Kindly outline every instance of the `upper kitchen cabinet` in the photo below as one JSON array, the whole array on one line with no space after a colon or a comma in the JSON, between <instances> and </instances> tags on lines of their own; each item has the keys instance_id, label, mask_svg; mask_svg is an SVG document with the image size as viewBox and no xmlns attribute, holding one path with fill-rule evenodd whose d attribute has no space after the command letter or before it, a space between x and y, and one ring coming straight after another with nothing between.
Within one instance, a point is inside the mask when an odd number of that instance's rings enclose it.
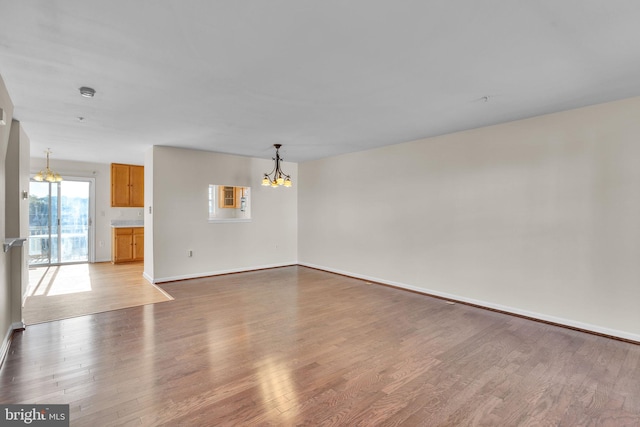
<instances>
[{"instance_id":1,"label":"upper kitchen cabinet","mask_svg":"<svg viewBox=\"0 0 640 427\"><path fill-rule=\"evenodd\" d=\"M121 164L111 163L111 207L144 207L144 167L135 165Z\"/></svg>"}]
</instances>

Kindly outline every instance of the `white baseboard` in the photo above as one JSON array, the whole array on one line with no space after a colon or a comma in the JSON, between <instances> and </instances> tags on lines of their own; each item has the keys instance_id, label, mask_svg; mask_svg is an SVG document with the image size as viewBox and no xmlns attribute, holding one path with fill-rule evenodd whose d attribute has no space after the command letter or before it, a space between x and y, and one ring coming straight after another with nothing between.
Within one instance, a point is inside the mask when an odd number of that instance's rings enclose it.
<instances>
[{"instance_id":1,"label":"white baseboard","mask_svg":"<svg viewBox=\"0 0 640 427\"><path fill-rule=\"evenodd\" d=\"M3 339L2 344L0 347L0 365L1 367L8 353L10 344L11 337L13 332L13 328L11 327L10 327L5 335Z\"/></svg>"},{"instance_id":2,"label":"white baseboard","mask_svg":"<svg viewBox=\"0 0 640 427\"><path fill-rule=\"evenodd\" d=\"M143 274L144 278L153 284L199 278L213 276L235 273L247 272L251 271L267 269L297 265L296 260L288 263L282 263L266 265L223 270L204 272L193 274L155 278L151 278L148 274Z\"/></svg>"},{"instance_id":3,"label":"white baseboard","mask_svg":"<svg viewBox=\"0 0 640 427\"><path fill-rule=\"evenodd\" d=\"M153 278L145 272L143 272L142 277L147 280L149 283L153 284L154 282Z\"/></svg>"},{"instance_id":4,"label":"white baseboard","mask_svg":"<svg viewBox=\"0 0 640 427\"><path fill-rule=\"evenodd\" d=\"M8 353L10 346L12 334L16 330L24 329L25 327L24 322L13 322L10 326L3 339L2 344L0 347L0 367L1 367Z\"/></svg>"},{"instance_id":5,"label":"white baseboard","mask_svg":"<svg viewBox=\"0 0 640 427\"><path fill-rule=\"evenodd\" d=\"M299 265L317 269L364 280L383 284L445 299L469 304L516 315L556 324L568 327L632 341L640 343L640 334L636 334L573 320L538 313L475 299L414 286L369 276L331 268L308 263L299 263Z\"/></svg>"},{"instance_id":6,"label":"white baseboard","mask_svg":"<svg viewBox=\"0 0 640 427\"><path fill-rule=\"evenodd\" d=\"M174 300L174 298L160 287L158 286L154 283L152 278L145 272L142 273L143 278L149 282L151 286L152 286L160 292L166 297L171 300Z\"/></svg>"}]
</instances>

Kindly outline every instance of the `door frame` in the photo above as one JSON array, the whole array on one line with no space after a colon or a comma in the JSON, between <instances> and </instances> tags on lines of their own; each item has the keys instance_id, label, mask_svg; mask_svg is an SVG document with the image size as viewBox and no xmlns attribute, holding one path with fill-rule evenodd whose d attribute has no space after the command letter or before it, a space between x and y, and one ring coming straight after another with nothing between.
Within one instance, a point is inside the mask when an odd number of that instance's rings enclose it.
<instances>
[{"instance_id":1,"label":"door frame","mask_svg":"<svg viewBox=\"0 0 640 427\"><path fill-rule=\"evenodd\" d=\"M89 211L88 215L88 233L87 237L88 253L88 258L86 263L95 263L95 255L96 251L95 242L96 241L95 236L96 232L95 221L96 202L95 197L95 178L91 177L73 176L69 176L65 175L64 180L67 181L80 181L89 183L89 200L88 207ZM52 263L49 257L49 264L42 264L42 266L80 264L85 262ZM60 218L61 203L59 202L56 208L58 211L58 218ZM30 174L30 181L33 181L34 174ZM50 211L53 207L51 204L51 197L49 200ZM49 224L49 235L51 235L51 224ZM61 201L61 190L58 196ZM56 182L58 183L48 183L57 185L62 183ZM58 244L60 244L60 239L58 239Z\"/></svg>"}]
</instances>

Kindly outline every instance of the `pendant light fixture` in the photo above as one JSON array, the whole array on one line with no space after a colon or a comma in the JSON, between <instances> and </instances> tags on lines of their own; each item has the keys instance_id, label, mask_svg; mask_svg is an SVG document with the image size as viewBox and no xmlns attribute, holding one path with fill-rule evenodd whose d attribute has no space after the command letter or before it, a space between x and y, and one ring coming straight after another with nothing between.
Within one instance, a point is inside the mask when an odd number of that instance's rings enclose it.
<instances>
[{"instance_id":1,"label":"pendant light fixture","mask_svg":"<svg viewBox=\"0 0 640 427\"><path fill-rule=\"evenodd\" d=\"M63 179L59 174L52 171L49 167L49 156L51 153L50 149L45 150L46 156L46 169L40 171L34 176L33 180L40 182L44 181L52 183L57 182L61 182Z\"/></svg>"},{"instance_id":2,"label":"pendant light fixture","mask_svg":"<svg viewBox=\"0 0 640 427\"><path fill-rule=\"evenodd\" d=\"M292 182L290 176L284 173L281 169L281 161L283 160L279 155L279 148L283 145L279 144L273 144L276 149L276 157L271 159L275 161L274 169L269 173L265 173L262 182L262 186L270 186L274 188L281 186L288 187L292 187Z\"/></svg>"}]
</instances>

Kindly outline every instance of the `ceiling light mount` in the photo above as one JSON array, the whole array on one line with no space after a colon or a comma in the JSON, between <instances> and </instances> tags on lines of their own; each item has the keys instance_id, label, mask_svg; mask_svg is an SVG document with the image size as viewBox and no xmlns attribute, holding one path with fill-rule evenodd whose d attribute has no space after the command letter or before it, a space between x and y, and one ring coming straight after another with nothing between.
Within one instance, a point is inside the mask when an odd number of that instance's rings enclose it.
<instances>
[{"instance_id":1,"label":"ceiling light mount","mask_svg":"<svg viewBox=\"0 0 640 427\"><path fill-rule=\"evenodd\" d=\"M275 161L274 168L270 173L265 173L262 182L262 186L270 186L276 188L280 186L288 187L292 187L292 182L290 176L284 173L281 169L281 165L282 159L279 154L279 149L283 144L273 144L276 149L276 157L271 159Z\"/></svg>"},{"instance_id":2,"label":"ceiling light mount","mask_svg":"<svg viewBox=\"0 0 640 427\"><path fill-rule=\"evenodd\" d=\"M89 98L93 98L96 92L95 89L88 87L82 86L84 87L79 88L80 94L84 97Z\"/></svg>"},{"instance_id":3,"label":"ceiling light mount","mask_svg":"<svg viewBox=\"0 0 640 427\"><path fill-rule=\"evenodd\" d=\"M46 169L40 171L32 178L36 181L40 182L45 181L51 183L60 182L64 179L59 174L52 171L49 167L49 155L52 153L49 148L45 150L46 156Z\"/></svg>"}]
</instances>

